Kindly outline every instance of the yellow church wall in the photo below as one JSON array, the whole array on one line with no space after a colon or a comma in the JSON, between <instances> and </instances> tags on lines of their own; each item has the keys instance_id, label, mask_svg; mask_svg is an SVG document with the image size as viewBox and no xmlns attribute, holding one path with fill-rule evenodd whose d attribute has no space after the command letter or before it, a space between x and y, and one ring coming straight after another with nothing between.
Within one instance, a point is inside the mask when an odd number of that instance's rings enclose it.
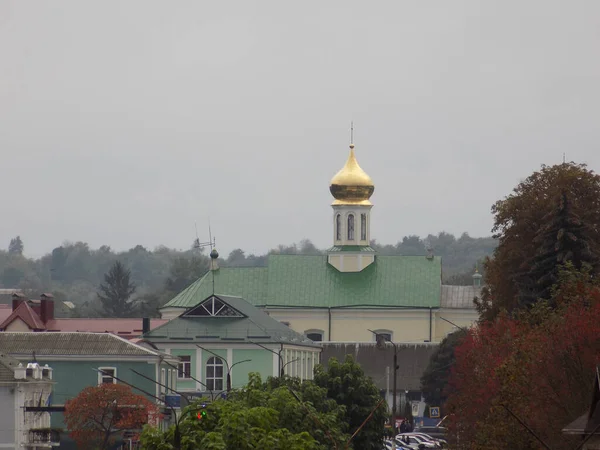
<instances>
[{"instance_id":1,"label":"yellow church wall","mask_svg":"<svg viewBox=\"0 0 600 450\"><path fill-rule=\"evenodd\" d=\"M357 255L345 255L341 258L343 258L343 272L357 272L360 270L359 267L359 256Z\"/></svg>"},{"instance_id":2,"label":"yellow church wall","mask_svg":"<svg viewBox=\"0 0 600 450\"><path fill-rule=\"evenodd\" d=\"M398 342L422 342L429 339L430 328L429 321L429 310L384 309L366 310L331 309L331 336L329 336L329 312L325 309L267 309L268 313L277 320L288 323L293 330L303 334L307 332L323 332L323 341L350 341L369 342L374 340L374 335L368 330L392 332L392 340Z\"/></svg>"},{"instance_id":3,"label":"yellow church wall","mask_svg":"<svg viewBox=\"0 0 600 450\"><path fill-rule=\"evenodd\" d=\"M341 271L341 257L338 255L330 255L328 258L328 262L339 271Z\"/></svg>"},{"instance_id":4,"label":"yellow church wall","mask_svg":"<svg viewBox=\"0 0 600 450\"><path fill-rule=\"evenodd\" d=\"M441 319L440 316L460 327L468 329L477 321L478 317L477 311L474 309L441 309L435 312L435 341L439 342L445 338L450 333L457 330L457 327Z\"/></svg>"}]
</instances>

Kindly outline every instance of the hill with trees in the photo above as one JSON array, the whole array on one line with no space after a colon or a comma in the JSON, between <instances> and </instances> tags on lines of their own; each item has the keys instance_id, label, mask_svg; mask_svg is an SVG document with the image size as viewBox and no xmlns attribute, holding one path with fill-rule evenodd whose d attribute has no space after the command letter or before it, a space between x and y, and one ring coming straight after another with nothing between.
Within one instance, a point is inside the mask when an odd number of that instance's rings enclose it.
<instances>
[{"instance_id":1,"label":"hill with trees","mask_svg":"<svg viewBox=\"0 0 600 450\"><path fill-rule=\"evenodd\" d=\"M65 242L39 259L28 258L23 254L27 244L18 235L9 242L6 250L0 250L0 289L20 289L31 298L37 298L41 292L51 292L57 302L71 302L76 306L71 311L58 309L58 314L91 317L109 315L113 312L107 301L111 278L116 283L113 287L122 293L114 295L132 304L121 311L125 315L156 315L156 309L205 273L209 266L209 257L205 249L192 247L187 250L178 250L160 246L152 250L138 245L126 251L116 252L106 245L94 250L85 242ZM498 242L493 238L472 238L466 232L457 238L451 234L442 232L422 238L414 235L405 237L395 244L380 244L373 240L371 244L381 255L426 255L429 248L434 254L442 257L444 283L469 285L475 265L494 252ZM248 254L241 249L235 249L227 256L219 259L219 265L233 267L266 266L268 254L322 254L326 250L318 249L310 240L304 240L297 244L279 246L262 255ZM10 299L5 295L0 301L6 303ZM114 272L117 261L121 267ZM127 280L123 288L124 276Z\"/></svg>"}]
</instances>

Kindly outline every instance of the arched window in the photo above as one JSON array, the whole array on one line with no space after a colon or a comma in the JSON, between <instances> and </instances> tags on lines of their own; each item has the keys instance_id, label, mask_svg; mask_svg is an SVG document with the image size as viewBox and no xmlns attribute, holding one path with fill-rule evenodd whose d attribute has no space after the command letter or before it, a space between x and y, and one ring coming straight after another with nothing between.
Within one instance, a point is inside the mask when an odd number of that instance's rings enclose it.
<instances>
[{"instance_id":1,"label":"arched window","mask_svg":"<svg viewBox=\"0 0 600 450\"><path fill-rule=\"evenodd\" d=\"M373 340L377 342L377 336L381 336L386 342L392 342L393 338L393 332L389 330L379 329L381 330L375 330L373 334Z\"/></svg>"},{"instance_id":2,"label":"arched window","mask_svg":"<svg viewBox=\"0 0 600 450\"><path fill-rule=\"evenodd\" d=\"M310 330L306 330L304 333L307 338L315 342L319 342L323 341L323 338L324 334L323 330L311 329Z\"/></svg>"},{"instance_id":3,"label":"arched window","mask_svg":"<svg viewBox=\"0 0 600 450\"><path fill-rule=\"evenodd\" d=\"M341 215L337 213L336 218L336 240L338 241L342 239L342 231L341 227L342 227L341 219Z\"/></svg>"},{"instance_id":4,"label":"arched window","mask_svg":"<svg viewBox=\"0 0 600 450\"><path fill-rule=\"evenodd\" d=\"M354 215L349 213L348 217L347 222L348 220L347 239L350 241L354 240Z\"/></svg>"},{"instance_id":5,"label":"arched window","mask_svg":"<svg viewBox=\"0 0 600 450\"><path fill-rule=\"evenodd\" d=\"M367 218L366 214L362 213L361 216L361 240L363 240L363 241L367 239Z\"/></svg>"},{"instance_id":6,"label":"arched window","mask_svg":"<svg viewBox=\"0 0 600 450\"><path fill-rule=\"evenodd\" d=\"M206 366L206 385L208 390L223 391L224 364L222 359L216 357L212 357L208 359Z\"/></svg>"}]
</instances>

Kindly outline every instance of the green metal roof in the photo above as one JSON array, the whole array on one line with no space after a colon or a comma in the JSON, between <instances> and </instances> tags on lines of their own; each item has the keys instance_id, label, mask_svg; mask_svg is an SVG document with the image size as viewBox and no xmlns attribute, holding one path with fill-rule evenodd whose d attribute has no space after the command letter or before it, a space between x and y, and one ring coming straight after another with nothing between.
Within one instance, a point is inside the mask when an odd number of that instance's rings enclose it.
<instances>
[{"instance_id":1,"label":"green metal roof","mask_svg":"<svg viewBox=\"0 0 600 450\"><path fill-rule=\"evenodd\" d=\"M368 246L349 245L346 245L342 246L334 246L327 250L327 252L356 252L361 253L359 252L375 253L375 251L372 247Z\"/></svg>"},{"instance_id":2,"label":"green metal roof","mask_svg":"<svg viewBox=\"0 0 600 450\"><path fill-rule=\"evenodd\" d=\"M275 343L315 347L321 347L301 334L296 332L284 324L274 319L242 298L232 296L216 295L214 296L241 313L243 317L224 316L220 317L208 316L192 316L188 317L184 314L155 329L144 335L144 339L154 342L176 342L213 343L217 342L248 343L257 342L262 344Z\"/></svg>"},{"instance_id":3,"label":"green metal roof","mask_svg":"<svg viewBox=\"0 0 600 450\"><path fill-rule=\"evenodd\" d=\"M370 306L419 307L439 307L441 295L441 257L429 259L423 256L376 256L376 261L359 273L342 273L327 263L327 256L289 255L269 255L267 267L249 268L221 268L213 272L209 272L168 302L163 308L174 307L188 308L197 305L213 293L212 278L214 273L214 292L219 295L239 296L256 306L311 307L347 307Z\"/></svg>"}]
</instances>

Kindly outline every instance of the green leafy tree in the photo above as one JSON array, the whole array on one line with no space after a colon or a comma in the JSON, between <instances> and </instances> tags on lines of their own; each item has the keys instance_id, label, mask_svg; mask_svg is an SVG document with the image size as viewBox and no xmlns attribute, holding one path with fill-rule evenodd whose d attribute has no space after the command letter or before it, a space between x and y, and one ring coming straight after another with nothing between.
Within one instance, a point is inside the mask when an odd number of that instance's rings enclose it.
<instances>
[{"instance_id":1,"label":"green leafy tree","mask_svg":"<svg viewBox=\"0 0 600 450\"><path fill-rule=\"evenodd\" d=\"M104 278L105 283L99 286L98 298L101 302L104 314L108 317L129 317L136 312L136 306L130 297L136 292L136 286L130 280L130 272L120 261L116 261Z\"/></svg>"},{"instance_id":2,"label":"green leafy tree","mask_svg":"<svg viewBox=\"0 0 600 450\"><path fill-rule=\"evenodd\" d=\"M445 402L449 393L449 380L452 368L456 361L454 350L460 343L465 334L464 330L458 330L445 337L431 356L429 363L421 378L421 387L425 400L429 405L438 406L442 406Z\"/></svg>"},{"instance_id":3,"label":"green leafy tree","mask_svg":"<svg viewBox=\"0 0 600 450\"><path fill-rule=\"evenodd\" d=\"M314 383L318 386L327 390L327 397L336 401L337 404L345 406L346 410L344 421L348 424L350 434L354 434L373 411L371 418L355 437L353 441L354 448L364 450L380 450L385 431L384 426L387 415L386 408L382 406L375 409L381 399L379 391L371 378L365 375L363 370L359 364L355 362L351 355L347 355L345 360L342 364L334 358L329 359L327 370L321 366L316 367L314 377Z\"/></svg>"},{"instance_id":4,"label":"green leafy tree","mask_svg":"<svg viewBox=\"0 0 600 450\"><path fill-rule=\"evenodd\" d=\"M22 255L24 249L24 245L22 240L21 240L20 236L16 236L15 238L11 239L8 249L9 254L13 254Z\"/></svg>"},{"instance_id":5,"label":"green leafy tree","mask_svg":"<svg viewBox=\"0 0 600 450\"><path fill-rule=\"evenodd\" d=\"M263 383L257 374L251 374L248 386L242 391L236 391L229 393L227 400L218 400L203 406L203 401L196 402L185 408L177 428L174 425L164 432L154 428L146 428L142 434L141 439L144 450L163 450L177 448L176 442L179 436L182 450L202 449L277 450L323 450L337 447L342 448L348 437L340 431L342 424L344 408L330 402L328 411L321 412L307 400L303 399L301 405L290 387L284 384ZM307 397L313 396L322 399L327 396L325 390L307 382ZM302 392L300 384L296 384Z\"/></svg>"},{"instance_id":6,"label":"green leafy tree","mask_svg":"<svg viewBox=\"0 0 600 450\"><path fill-rule=\"evenodd\" d=\"M165 289L174 294L179 293L202 276L209 268L208 258L204 257L193 257L189 258L183 257L178 257L172 263L169 276L165 282Z\"/></svg>"}]
</instances>

